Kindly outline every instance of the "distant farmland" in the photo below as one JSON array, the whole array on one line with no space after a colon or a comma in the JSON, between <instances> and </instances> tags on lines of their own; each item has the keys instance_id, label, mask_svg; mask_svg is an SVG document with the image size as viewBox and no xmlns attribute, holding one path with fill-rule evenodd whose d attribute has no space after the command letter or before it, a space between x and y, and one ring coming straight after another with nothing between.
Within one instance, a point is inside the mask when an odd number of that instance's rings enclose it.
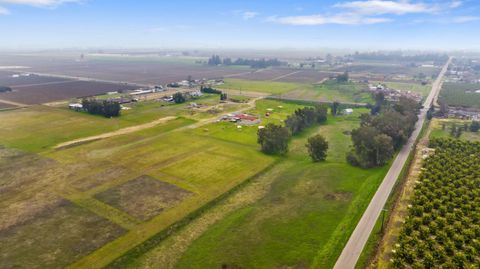
<instances>
[{"instance_id":1,"label":"distant farmland","mask_svg":"<svg viewBox=\"0 0 480 269\"><path fill-rule=\"evenodd\" d=\"M480 108L480 92L475 92L480 90L480 84L455 83L445 83L440 94L440 99L444 100L448 105L453 106L472 107L476 108Z\"/></svg>"},{"instance_id":2,"label":"distant farmland","mask_svg":"<svg viewBox=\"0 0 480 269\"><path fill-rule=\"evenodd\" d=\"M43 83L21 86L12 86L13 91L6 93L0 93L0 99L26 104L37 104L66 99L101 94L110 91L134 89L134 87L121 84L116 84L99 82L81 81L63 81L60 79L59 83L45 84L41 84Z\"/></svg>"},{"instance_id":3,"label":"distant farmland","mask_svg":"<svg viewBox=\"0 0 480 269\"><path fill-rule=\"evenodd\" d=\"M85 61L77 61L75 57L65 58L40 56L36 57L6 56L1 56L0 60L3 64L20 65L30 67L22 70L24 72L33 72L83 77L106 80L148 84L164 84L184 80L189 76L195 79L210 79L227 77L237 75L255 70L247 67L225 67L207 66L202 64L186 63L183 61L175 61L175 57L167 60L150 60L131 58L106 59L98 58L92 58Z\"/></svg>"}]
</instances>

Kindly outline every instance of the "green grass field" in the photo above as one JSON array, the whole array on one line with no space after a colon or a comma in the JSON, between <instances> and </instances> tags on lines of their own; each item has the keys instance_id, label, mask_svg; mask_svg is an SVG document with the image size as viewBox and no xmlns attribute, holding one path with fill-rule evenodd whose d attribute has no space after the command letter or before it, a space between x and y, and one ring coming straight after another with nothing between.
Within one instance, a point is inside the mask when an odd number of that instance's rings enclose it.
<instances>
[{"instance_id":1,"label":"green grass field","mask_svg":"<svg viewBox=\"0 0 480 269\"><path fill-rule=\"evenodd\" d=\"M338 83L334 81L327 81L323 83L318 85L313 85L292 91L286 94L286 97L302 99L310 99L324 101L333 101L348 102L365 103L372 102L372 98L370 92L362 91L367 88L367 84L357 83Z\"/></svg>"},{"instance_id":2,"label":"green grass field","mask_svg":"<svg viewBox=\"0 0 480 269\"><path fill-rule=\"evenodd\" d=\"M463 127L465 123L470 124L472 121L457 120L451 119L434 119L431 123L431 131L430 138L451 138L450 132L453 125L455 124L457 128L459 127ZM476 132L476 133L468 131L463 131L459 139L473 141L480 141L480 132Z\"/></svg>"},{"instance_id":3,"label":"green grass field","mask_svg":"<svg viewBox=\"0 0 480 269\"><path fill-rule=\"evenodd\" d=\"M152 237L163 233L169 227L272 165L279 162L255 180L267 180L265 194L253 202L227 214L195 241L178 261L177 268L202 268L217 267L224 263L256 268L316 264L319 269L331 266L385 173L386 168L367 170L351 167L345 163L345 153L349 150L350 140L348 132L359 125L359 114L368 110L357 108L352 116L331 118L322 126L309 129L292 140L290 153L284 157L267 156L260 152L256 140L257 126L238 127L233 123L216 122L195 128L184 128L208 116L203 112L192 115L186 104L162 106L155 102L138 103L118 119L108 119L58 108L39 106L0 113L0 160L2 184L0 189L5 195L0 204L4 218L0 222L0 228L14 229L15 233L0 233L0 241L4 242L6 265L34 268L43 266L62 267L70 263L70 268L102 268ZM52 151L53 146L61 142L151 121L166 116L177 116L177 118L150 128ZM249 113L260 116L263 125L270 122L279 124L302 105L271 100L260 100ZM308 136L318 132L324 134L330 143L329 157L326 162L313 164L309 159L304 145ZM61 229L74 229L74 236L46 241L31 233L47 235L52 232L52 226L41 223L57 223L57 218L62 221ZM95 224L99 231L108 231L110 236L100 237L93 244L84 245L81 241ZM16 245L21 245L25 253L36 253L43 248L58 250L47 255L18 255ZM142 250L139 264L155 255L155 246ZM72 217L71 210L85 212L89 219ZM208 97L199 101L212 105L218 103L218 98ZM68 211L56 205L66 200L71 206ZM73 247L80 244L83 252L72 254ZM51 212L56 219L50 222L47 215L39 212ZM26 240L31 240L31 244L22 244ZM239 105L226 110L238 109Z\"/></svg>"},{"instance_id":4,"label":"green grass field","mask_svg":"<svg viewBox=\"0 0 480 269\"><path fill-rule=\"evenodd\" d=\"M388 167L368 170L352 167L345 162L345 153L349 150L350 140L348 132L359 125L358 114L366 111L359 109L354 115L329 119L327 124L309 130L292 140L289 154L281 159L279 163L251 184L255 185L265 181L272 182L266 186L265 194L257 200L229 213L219 221L211 226L196 240L188 248L176 264L176 268L218 268L225 265L241 268L281 268L285 267L302 268L315 264L317 268L328 268L332 265L381 180ZM251 127L239 131L219 123L217 127L209 126L207 135L221 138L222 140L245 144L255 144L255 129ZM315 133L320 133L326 136L330 144L329 157L325 163L312 163L307 154L305 146L306 138ZM135 262L130 268L141 268L160 260L164 252L160 250L169 246L160 246L158 250L154 249ZM267 108L282 106L284 111L278 113L280 117L291 112L297 105L283 104L277 101L263 100L258 103L256 111L263 111ZM241 133L238 135L220 135L225 130ZM240 193L247 201L250 193ZM271 118L272 123L279 120Z\"/></svg>"},{"instance_id":5,"label":"green grass field","mask_svg":"<svg viewBox=\"0 0 480 269\"><path fill-rule=\"evenodd\" d=\"M189 102L182 104L174 104L152 101L129 104L132 109L122 111L121 117L108 119L96 115L92 115L82 112L76 112L66 108L42 106L34 106L22 109L4 111L0 112L0 143L7 146L27 151L38 152L44 151L59 143L75 139L99 134L112 131L131 126L150 122L160 118L170 116L187 117L195 120L207 117L211 117L215 115L204 112L193 113L188 107ZM218 103L218 96L212 95L208 95L204 97L194 100L197 104L213 105ZM242 103L237 105L225 105L227 111L236 109L242 106Z\"/></svg>"},{"instance_id":6,"label":"green grass field","mask_svg":"<svg viewBox=\"0 0 480 269\"><path fill-rule=\"evenodd\" d=\"M217 87L223 89L231 89L236 90L257 92L266 93L277 95L279 94L283 94L290 91L304 87L308 87L308 84L290 83L286 82L264 81L249 80L235 79L225 79L225 83Z\"/></svg>"}]
</instances>

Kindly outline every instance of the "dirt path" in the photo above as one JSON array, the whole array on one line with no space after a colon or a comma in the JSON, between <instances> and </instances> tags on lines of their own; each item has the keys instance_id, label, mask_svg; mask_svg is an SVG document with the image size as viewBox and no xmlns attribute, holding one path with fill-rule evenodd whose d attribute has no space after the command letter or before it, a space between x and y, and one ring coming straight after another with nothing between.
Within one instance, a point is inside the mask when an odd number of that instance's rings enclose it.
<instances>
[{"instance_id":1,"label":"dirt path","mask_svg":"<svg viewBox=\"0 0 480 269\"><path fill-rule=\"evenodd\" d=\"M83 143L95 140L103 139L115 136L131 133L150 128L154 127L159 124L175 119L177 117L171 116L167 116L148 123L143 124L134 126L128 127L111 132L105 133L99 135L82 138L61 143L55 146L54 149L58 149L80 143Z\"/></svg>"},{"instance_id":2,"label":"dirt path","mask_svg":"<svg viewBox=\"0 0 480 269\"><path fill-rule=\"evenodd\" d=\"M275 78L271 79L271 81L274 81L279 80L286 77L302 72L300 71L296 71L283 75L279 76Z\"/></svg>"},{"instance_id":3,"label":"dirt path","mask_svg":"<svg viewBox=\"0 0 480 269\"><path fill-rule=\"evenodd\" d=\"M14 89L21 88L36 86L50 85L61 84L66 84L71 83L76 81L69 80L67 81L58 81L50 82L40 83L28 84L12 86Z\"/></svg>"},{"instance_id":4,"label":"dirt path","mask_svg":"<svg viewBox=\"0 0 480 269\"><path fill-rule=\"evenodd\" d=\"M6 100L0 99L0 103L4 103L7 104L21 107L25 107L29 106L29 105L16 102Z\"/></svg>"}]
</instances>

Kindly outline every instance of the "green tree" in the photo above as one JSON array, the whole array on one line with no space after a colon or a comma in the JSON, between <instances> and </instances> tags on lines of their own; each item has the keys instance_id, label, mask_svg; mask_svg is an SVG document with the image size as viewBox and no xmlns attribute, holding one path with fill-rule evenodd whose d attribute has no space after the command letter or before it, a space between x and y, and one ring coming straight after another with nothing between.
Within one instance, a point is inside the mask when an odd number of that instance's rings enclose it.
<instances>
[{"instance_id":1,"label":"green tree","mask_svg":"<svg viewBox=\"0 0 480 269\"><path fill-rule=\"evenodd\" d=\"M262 152L269 154L285 154L288 150L288 141L290 137L290 132L287 127L282 126L269 123L263 129L259 129L257 135L257 141L261 146Z\"/></svg>"},{"instance_id":2,"label":"green tree","mask_svg":"<svg viewBox=\"0 0 480 269\"><path fill-rule=\"evenodd\" d=\"M470 131L473 132L478 132L480 129L480 122L478 121L473 121L470 126Z\"/></svg>"},{"instance_id":3,"label":"green tree","mask_svg":"<svg viewBox=\"0 0 480 269\"><path fill-rule=\"evenodd\" d=\"M177 93L173 94L173 99L176 104L184 103L186 100L185 96L180 92L175 92Z\"/></svg>"},{"instance_id":4,"label":"green tree","mask_svg":"<svg viewBox=\"0 0 480 269\"><path fill-rule=\"evenodd\" d=\"M336 116L337 115L340 104L339 102L335 101L332 104L331 110L331 114L334 116Z\"/></svg>"},{"instance_id":5,"label":"green tree","mask_svg":"<svg viewBox=\"0 0 480 269\"><path fill-rule=\"evenodd\" d=\"M306 146L308 150L309 154L314 162L322 161L326 159L328 148L328 143L324 137L318 134L309 138L307 143Z\"/></svg>"},{"instance_id":6,"label":"green tree","mask_svg":"<svg viewBox=\"0 0 480 269\"><path fill-rule=\"evenodd\" d=\"M394 149L392 143L392 138L387 135L383 134L380 134L374 137L374 144L376 152L376 155L375 162L377 166L381 166L387 163L389 159L393 157Z\"/></svg>"},{"instance_id":7,"label":"green tree","mask_svg":"<svg viewBox=\"0 0 480 269\"><path fill-rule=\"evenodd\" d=\"M342 74L337 75L336 79L338 83L347 83L349 80L349 76L348 72L345 72Z\"/></svg>"}]
</instances>

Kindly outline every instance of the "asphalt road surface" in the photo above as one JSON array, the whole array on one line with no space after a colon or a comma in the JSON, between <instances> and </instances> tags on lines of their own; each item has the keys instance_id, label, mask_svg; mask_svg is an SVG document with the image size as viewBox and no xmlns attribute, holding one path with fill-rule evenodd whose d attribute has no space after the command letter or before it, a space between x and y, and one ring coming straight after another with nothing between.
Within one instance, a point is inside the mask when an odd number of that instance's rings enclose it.
<instances>
[{"instance_id":1,"label":"asphalt road surface","mask_svg":"<svg viewBox=\"0 0 480 269\"><path fill-rule=\"evenodd\" d=\"M443 78L447 70L452 58L450 58L443 68L435 82L433 83L431 92L425 100L424 107L420 112L419 119L416 124L415 129L407 143L398 154L383 181L371 201L344 248L333 269L349 269L354 268L359 257L364 247L377 220L380 215L397 179L398 178L415 143L419 135L426 118L426 114L432 103L437 97L441 89Z\"/></svg>"}]
</instances>

